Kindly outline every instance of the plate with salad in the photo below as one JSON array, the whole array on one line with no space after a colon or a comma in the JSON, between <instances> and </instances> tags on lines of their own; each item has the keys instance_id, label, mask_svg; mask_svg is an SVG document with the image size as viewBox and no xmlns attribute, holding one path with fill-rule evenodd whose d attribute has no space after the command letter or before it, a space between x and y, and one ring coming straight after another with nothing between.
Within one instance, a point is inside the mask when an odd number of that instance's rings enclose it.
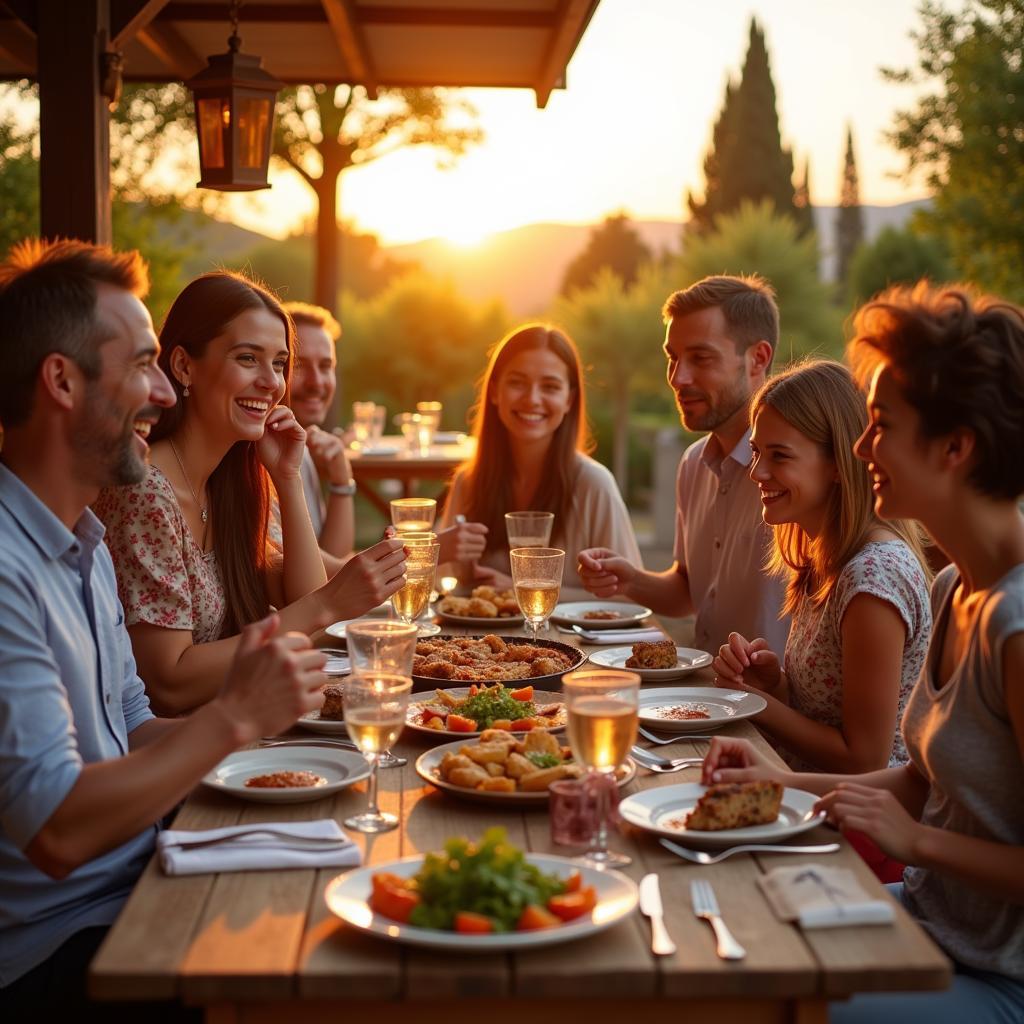
<instances>
[{"instance_id":1,"label":"plate with salad","mask_svg":"<svg viewBox=\"0 0 1024 1024\"><path fill-rule=\"evenodd\" d=\"M615 870L598 871L560 856L526 853L509 842L504 828L490 828L477 844L464 838L449 838L443 851L353 870L332 880L324 893L328 908L355 929L386 939L417 946L471 953L483 953L539 947L583 938L611 927L635 910L638 899L636 884Z\"/></svg>"},{"instance_id":2,"label":"plate with salad","mask_svg":"<svg viewBox=\"0 0 1024 1024\"><path fill-rule=\"evenodd\" d=\"M490 686L475 686L437 689L432 696L411 702L407 710L406 723L410 729L437 738L471 738L489 728L518 733L541 727L553 732L564 729L568 717L561 694L534 690L532 685L508 687L501 683Z\"/></svg>"}]
</instances>

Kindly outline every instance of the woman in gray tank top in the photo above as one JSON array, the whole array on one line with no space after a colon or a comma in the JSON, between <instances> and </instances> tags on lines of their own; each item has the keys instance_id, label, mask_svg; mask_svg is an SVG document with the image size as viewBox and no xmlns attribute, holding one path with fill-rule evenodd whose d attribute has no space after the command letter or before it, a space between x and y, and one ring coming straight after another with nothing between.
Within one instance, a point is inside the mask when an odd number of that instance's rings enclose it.
<instances>
[{"instance_id":1,"label":"woman in gray tank top","mask_svg":"<svg viewBox=\"0 0 1024 1024\"><path fill-rule=\"evenodd\" d=\"M830 1008L831 1024L953 1024L1010 1024L1024 1022L1024 692L1024 522L1018 506L1024 482L1024 309L954 290L934 291L923 283L912 291L896 288L859 310L848 354L858 379L868 391L869 426L855 448L872 473L876 510L881 518L919 519L952 563L936 579L932 589L933 635L925 665L908 702L901 727L910 763L861 776L786 775L786 784L824 794L821 803L838 826L866 832L888 855L909 865L895 894L954 962L956 972L950 990L938 993L864 995ZM715 739L703 769L705 783L779 776L743 741Z\"/></svg>"}]
</instances>

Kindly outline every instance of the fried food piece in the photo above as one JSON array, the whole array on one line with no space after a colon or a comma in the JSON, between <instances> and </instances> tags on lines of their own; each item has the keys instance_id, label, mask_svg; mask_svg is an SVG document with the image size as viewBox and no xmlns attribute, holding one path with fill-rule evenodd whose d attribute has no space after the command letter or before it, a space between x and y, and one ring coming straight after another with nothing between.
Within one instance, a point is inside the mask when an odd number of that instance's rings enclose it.
<instances>
[{"instance_id":1,"label":"fried food piece","mask_svg":"<svg viewBox=\"0 0 1024 1024\"><path fill-rule=\"evenodd\" d=\"M539 676L553 674L558 672L562 666L553 658L549 657L542 657L534 660L530 663L533 677Z\"/></svg>"},{"instance_id":2,"label":"fried food piece","mask_svg":"<svg viewBox=\"0 0 1024 1024\"><path fill-rule=\"evenodd\" d=\"M344 717L343 694L343 684L329 683L322 688L324 703L320 710L320 718L324 720L340 720Z\"/></svg>"},{"instance_id":3,"label":"fried food piece","mask_svg":"<svg viewBox=\"0 0 1024 1024\"><path fill-rule=\"evenodd\" d=\"M488 634L482 638L482 643L486 644L490 651L494 654L505 655L509 649L507 644L499 637L492 634Z\"/></svg>"},{"instance_id":4,"label":"fried food piece","mask_svg":"<svg viewBox=\"0 0 1024 1024\"><path fill-rule=\"evenodd\" d=\"M511 779L518 779L537 770L537 766L519 753L511 753L505 764L505 772Z\"/></svg>"},{"instance_id":5,"label":"fried food piece","mask_svg":"<svg viewBox=\"0 0 1024 1024\"><path fill-rule=\"evenodd\" d=\"M484 768L477 766L469 768L461 768L453 770L446 780L455 785L475 789L482 783L487 782L491 777Z\"/></svg>"},{"instance_id":6,"label":"fried food piece","mask_svg":"<svg viewBox=\"0 0 1024 1024\"><path fill-rule=\"evenodd\" d=\"M471 597L474 598L493 602L496 597L498 592L492 587L488 585L482 585L474 588L471 592Z\"/></svg>"},{"instance_id":7,"label":"fried food piece","mask_svg":"<svg viewBox=\"0 0 1024 1024\"><path fill-rule=\"evenodd\" d=\"M528 754L532 753L549 754L561 756L561 747L555 736L543 729L535 729L528 733L524 742L524 752Z\"/></svg>"},{"instance_id":8,"label":"fried food piece","mask_svg":"<svg viewBox=\"0 0 1024 1024\"><path fill-rule=\"evenodd\" d=\"M511 753L520 744L514 735L507 731L491 728L483 731L479 738L480 745L491 744L497 742L508 744Z\"/></svg>"},{"instance_id":9,"label":"fried food piece","mask_svg":"<svg viewBox=\"0 0 1024 1024\"><path fill-rule=\"evenodd\" d=\"M478 790L492 792L500 792L511 793L516 791L517 785L515 780L504 776L496 776L486 780L476 787Z\"/></svg>"},{"instance_id":10,"label":"fried food piece","mask_svg":"<svg viewBox=\"0 0 1024 1024\"><path fill-rule=\"evenodd\" d=\"M448 595L438 605L438 610L442 613L459 616L464 616L468 615L469 599Z\"/></svg>"},{"instance_id":11,"label":"fried food piece","mask_svg":"<svg viewBox=\"0 0 1024 1024\"><path fill-rule=\"evenodd\" d=\"M568 771L568 766L562 764L549 768L535 770L529 774L525 775L518 780L519 788L525 792L533 792L546 790L551 783L567 777Z\"/></svg>"},{"instance_id":12,"label":"fried food piece","mask_svg":"<svg viewBox=\"0 0 1024 1024\"><path fill-rule=\"evenodd\" d=\"M466 614L473 617L486 618L496 618L498 614L498 610L495 604L488 600L481 598L474 597L469 600L467 607Z\"/></svg>"},{"instance_id":13,"label":"fried food piece","mask_svg":"<svg viewBox=\"0 0 1024 1024\"><path fill-rule=\"evenodd\" d=\"M449 751L443 757L439 766L439 770L441 777L447 779L453 770L471 768L475 767L473 763L468 756L461 752L457 754Z\"/></svg>"},{"instance_id":14,"label":"fried food piece","mask_svg":"<svg viewBox=\"0 0 1024 1024\"><path fill-rule=\"evenodd\" d=\"M642 641L635 643L632 647L632 655L625 663L626 668L647 668L651 669L674 668L678 663L678 657L674 641L667 639L663 641Z\"/></svg>"},{"instance_id":15,"label":"fried food piece","mask_svg":"<svg viewBox=\"0 0 1024 1024\"><path fill-rule=\"evenodd\" d=\"M471 760L477 764L484 765L492 762L503 764L509 758L509 749L507 744L499 742L484 744L479 744L463 748Z\"/></svg>"}]
</instances>

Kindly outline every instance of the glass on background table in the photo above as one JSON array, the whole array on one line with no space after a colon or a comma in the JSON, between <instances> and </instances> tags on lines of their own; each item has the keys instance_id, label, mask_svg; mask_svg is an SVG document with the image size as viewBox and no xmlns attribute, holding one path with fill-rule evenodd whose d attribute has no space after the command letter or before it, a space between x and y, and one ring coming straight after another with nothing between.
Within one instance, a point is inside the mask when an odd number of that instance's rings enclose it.
<instances>
[{"instance_id":1,"label":"glass on background table","mask_svg":"<svg viewBox=\"0 0 1024 1024\"><path fill-rule=\"evenodd\" d=\"M625 763L637 736L640 677L637 673L616 670L594 669L569 673L562 679L568 717L568 736L574 759L588 771L587 783L594 789L596 798L596 825L588 852L580 858L581 862L600 869L631 864L631 858L608 850L609 794L616 788L615 771Z\"/></svg>"}]
</instances>

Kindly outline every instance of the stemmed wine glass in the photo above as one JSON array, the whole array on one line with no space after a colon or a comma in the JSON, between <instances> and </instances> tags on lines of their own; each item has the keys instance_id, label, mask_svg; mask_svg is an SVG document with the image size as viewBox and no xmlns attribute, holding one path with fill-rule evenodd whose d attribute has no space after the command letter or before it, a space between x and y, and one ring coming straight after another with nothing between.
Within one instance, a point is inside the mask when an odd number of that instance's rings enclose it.
<instances>
[{"instance_id":1,"label":"stemmed wine glass","mask_svg":"<svg viewBox=\"0 0 1024 1024\"><path fill-rule=\"evenodd\" d=\"M608 850L609 793L615 784L614 772L626 760L637 735L640 676L632 672L598 669L577 671L564 675L563 686L567 709L569 741L575 760L589 771L586 784L594 786L597 796L597 820L589 851L578 860L598 869L628 865L632 858Z\"/></svg>"},{"instance_id":2,"label":"stemmed wine glass","mask_svg":"<svg viewBox=\"0 0 1024 1024\"><path fill-rule=\"evenodd\" d=\"M403 622L413 624L427 609L432 594L440 547L436 533L405 533L400 535L407 552L405 568L406 582L403 587L392 595L391 600L395 612ZM418 636L428 636L440 633L440 627L434 623L419 625Z\"/></svg>"},{"instance_id":3,"label":"stemmed wine glass","mask_svg":"<svg viewBox=\"0 0 1024 1024\"><path fill-rule=\"evenodd\" d=\"M378 774L380 757L397 739L406 722L406 711L412 686L411 676L380 672L365 675L353 675L346 683L344 696L346 729L354 742L370 763L371 772L368 790L368 805L366 811L345 819L345 827L364 833L379 833L395 829L400 822L396 816L381 811L378 805Z\"/></svg>"},{"instance_id":4,"label":"stemmed wine glass","mask_svg":"<svg viewBox=\"0 0 1024 1024\"><path fill-rule=\"evenodd\" d=\"M510 553L512 574L517 602L532 632L532 639L536 642L539 627L548 619L558 602L564 566L565 552L559 549L541 547L513 548Z\"/></svg>"},{"instance_id":5,"label":"stemmed wine glass","mask_svg":"<svg viewBox=\"0 0 1024 1024\"><path fill-rule=\"evenodd\" d=\"M411 677L418 633L415 626L391 620L372 619L350 622L346 628L346 644L353 678L378 676L382 675ZM380 768L402 767L407 761L395 756L386 748L378 761ZM345 682L344 696L346 719L349 705L349 681Z\"/></svg>"}]
</instances>

